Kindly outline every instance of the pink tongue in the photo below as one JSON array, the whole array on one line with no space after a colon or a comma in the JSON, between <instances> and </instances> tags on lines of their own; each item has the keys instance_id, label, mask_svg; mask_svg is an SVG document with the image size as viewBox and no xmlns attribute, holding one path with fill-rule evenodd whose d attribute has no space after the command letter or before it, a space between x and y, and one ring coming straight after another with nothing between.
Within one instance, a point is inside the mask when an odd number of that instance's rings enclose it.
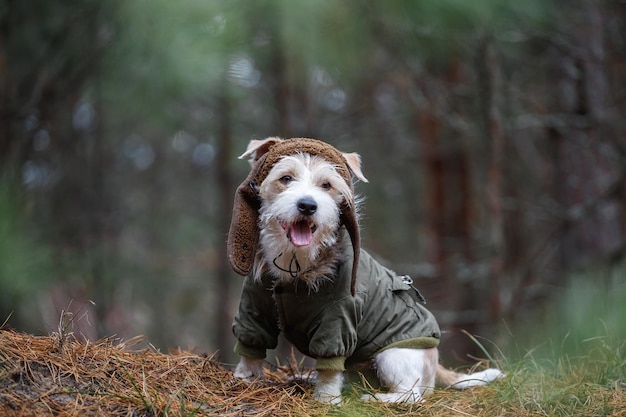
<instances>
[{"instance_id":1,"label":"pink tongue","mask_svg":"<svg viewBox=\"0 0 626 417\"><path fill-rule=\"evenodd\" d=\"M306 246L310 244L312 237L312 232L308 222L304 221L300 221L293 224L290 231L291 242L296 246Z\"/></svg>"}]
</instances>

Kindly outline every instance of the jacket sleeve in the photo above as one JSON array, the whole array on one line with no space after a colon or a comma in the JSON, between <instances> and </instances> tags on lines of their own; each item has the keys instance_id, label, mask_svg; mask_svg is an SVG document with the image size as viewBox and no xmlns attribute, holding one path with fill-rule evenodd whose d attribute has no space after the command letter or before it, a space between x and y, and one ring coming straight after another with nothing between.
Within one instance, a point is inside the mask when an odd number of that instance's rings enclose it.
<instances>
[{"instance_id":1,"label":"jacket sleeve","mask_svg":"<svg viewBox=\"0 0 626 417\"><path fill-rule=\"evenodd\" d=\"M316 369L321 370L336 370L341 371L345 370L344 364L345 358L351 356L355 350L358 342L357 330L362 314L362 300L358 297L347 296L324 308L320 314L318 324L311 330L309 349L311 356L317 359Z\"/></svg>"},{"instance_id":2,"label":"jacket sleeve","mask_svg":"<svg viewBox=\"0 0 626 417\"><path fill-rule=\"evenodd\" d=\"M240 355L255 358L264 358L268 349L274 349L277 345L279 330L276 308L272 296L271 283L262 280L261 282L255 281L250 277L245 277L238 311L234 319L232 327L233 333L237 339L234 351Z\"/></svg>"}]
</instances>

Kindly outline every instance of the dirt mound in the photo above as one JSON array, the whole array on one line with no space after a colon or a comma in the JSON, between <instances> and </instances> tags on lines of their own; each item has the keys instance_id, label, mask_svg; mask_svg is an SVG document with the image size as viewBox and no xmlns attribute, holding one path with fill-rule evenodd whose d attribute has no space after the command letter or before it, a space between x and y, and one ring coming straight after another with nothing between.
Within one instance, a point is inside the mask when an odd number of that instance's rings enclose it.
<instances>
[{"instance_id":1,"label":"dirt mound","mask_svg":"<svg viewBox=\"0 0 626 417\"><path fill-rule=\"evenodd\" d=\"M250 384L233 378L232 372L216 361L213 356L204 356L182 351L163 354L152 349L132 350L133 341L127 342L105 339L94 343L78 341L71 337L63 339L57 336L34 336L0 329L0 416L26 416L45 415L68 416L178 416L202 415L241 416L269 416L310 415L315 408L321 407L304 394L305 387L275 373L269 374L266 381Z\"/></svg>"}]
</instances>

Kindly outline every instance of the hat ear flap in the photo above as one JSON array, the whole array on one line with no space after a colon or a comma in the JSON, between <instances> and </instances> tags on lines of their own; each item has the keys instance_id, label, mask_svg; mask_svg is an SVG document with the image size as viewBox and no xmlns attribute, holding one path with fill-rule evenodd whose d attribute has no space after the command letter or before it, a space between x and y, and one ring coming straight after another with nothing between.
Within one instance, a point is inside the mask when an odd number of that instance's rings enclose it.
<instances>
[{"instance_id":1,"label":"hat ear flap","mask_svg":"<svg viewBox=\"0 0 626 417\"><path fill-rule=\"evenodd\" d=\"M351 294L354 298L356 294L357 271L359 263L360 253L360 229L358 223L356 211L354 205L346 203L341 211L341 220L350 237L353 250L353 260L351 280Z\"/></svg>"},{"instance_id":2,"label":"hat ear flap","mask_svg":"<svg viewBox=\"0 0 626 417\"><path fill-rule=\"evenodd\" d=\"M258 161L254 163L253 167L246 179L240 184L236 191L234 200L232 217L228 236L227 247L227 253L229 262L234 271L241 275L249 275L253 265L259 238L259 233L258 220L261 203L258 193L258 185L256 179L258 173L266 159L267 155L263 155Z\"/></svg>"}]
</instances>

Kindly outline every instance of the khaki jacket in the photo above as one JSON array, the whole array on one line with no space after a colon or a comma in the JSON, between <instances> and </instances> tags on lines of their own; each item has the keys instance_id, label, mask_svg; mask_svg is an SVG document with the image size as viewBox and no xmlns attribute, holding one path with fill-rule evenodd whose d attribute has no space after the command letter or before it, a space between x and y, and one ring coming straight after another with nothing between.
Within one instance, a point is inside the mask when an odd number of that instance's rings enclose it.
<instances>
[{"instance_id":1,"label":"khaki jacket","mask_svg":"<svg viewBox=\"0 0 626 417\"><path fill-rule=\"evenodd\" d=\"M249 277L245 278L239 309L233 323L233 331L238 341L234 351L243 356L254 358L264 358L268 349L276 348L278 335L282 331L285 336L300 352L317 360L317 370L343 370L348 366L371 359L379 352L389 347L423 348L437 347L440 337L440 329L433 315L419 303L421 296L405 279L379 264L366 252L361 250L358 271L358 284L356 296L352 298L350 290L352 258L349 254L344 261L338 264L336 275L332 281L324 282L315 293L302 283L273 283L272 276L264 275L260 282Z\"/></svg>"}]
</instances>

